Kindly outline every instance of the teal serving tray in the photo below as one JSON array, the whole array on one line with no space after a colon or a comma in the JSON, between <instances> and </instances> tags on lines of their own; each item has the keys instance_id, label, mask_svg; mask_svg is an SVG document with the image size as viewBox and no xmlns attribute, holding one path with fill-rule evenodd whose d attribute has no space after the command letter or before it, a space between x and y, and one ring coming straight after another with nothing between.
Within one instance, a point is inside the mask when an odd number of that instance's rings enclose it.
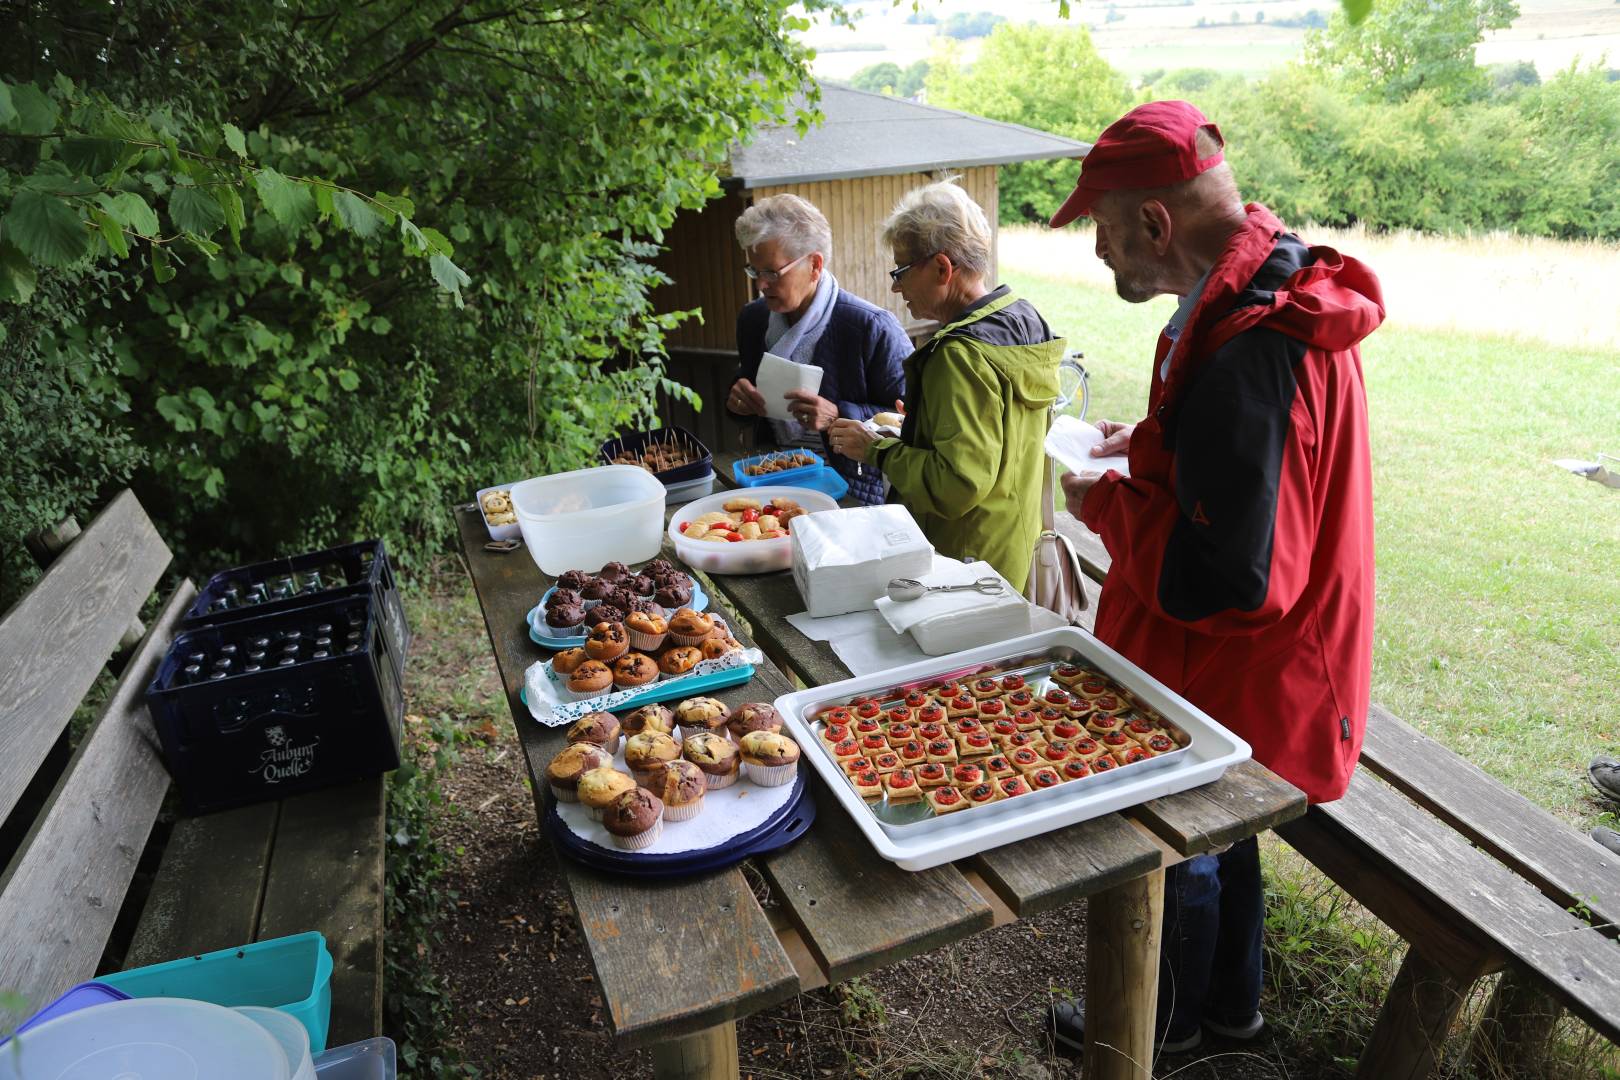
<instances>
[{"instance_id":1,"label":"teal serving tray","mask_svg":"<svg viewBox=\"0 0 1620 1080\"><path fill-rule=\"evenodd\" d=\"M756 669L751 665L744 665L713 673L674 680L661 680L652 684L622 704L614 706L614 712L632 710L646 704L694 696L700 696L708 691L744 684L753 678ZM520 691L520 699L528 706L525 686Z\"/></svg>"}]
</instances>

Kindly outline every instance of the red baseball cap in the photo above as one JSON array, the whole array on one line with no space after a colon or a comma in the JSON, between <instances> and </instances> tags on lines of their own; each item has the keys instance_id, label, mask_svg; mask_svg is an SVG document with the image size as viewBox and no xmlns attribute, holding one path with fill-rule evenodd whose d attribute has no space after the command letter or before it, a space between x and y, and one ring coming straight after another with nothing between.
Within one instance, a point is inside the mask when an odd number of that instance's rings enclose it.
<instances>
[{"instance_id":1,"label":"red baseball cap","mask_svg":"<svg viewBox=\"0 0 1620 1080\"><path fill-rule=\"evenodd\" d=\"M1194 104L1179 100L1148 102L1131 110L1103 131L1083 161L1078 184L1049 222L1051 228L1060 228L1088 213L1098 197L1108 190L1157 188L1187 181L1225 160L1222 149L1205 159L1198 158L1196 134L1206 128L1220 142L1220 131Z\"/></svg>"}]
</instances>

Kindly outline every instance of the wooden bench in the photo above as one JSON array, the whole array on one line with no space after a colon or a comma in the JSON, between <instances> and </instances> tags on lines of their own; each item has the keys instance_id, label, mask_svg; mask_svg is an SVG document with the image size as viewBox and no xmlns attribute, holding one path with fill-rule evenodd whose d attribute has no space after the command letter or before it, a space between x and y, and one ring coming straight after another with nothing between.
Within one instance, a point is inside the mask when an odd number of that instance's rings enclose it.
<instances>
[{"instance_id":1,"label":"wooden bench","mask_svg":"<svg viewBox=\"0 0 1620 1080\"><path fill-rule=\"evenodd\" d=\"M1393 1080L1429 1076L1475 981L1488 974L1505 972L1466 1051L1472 1065L1484 1075L1538 1075L1536 1062L1563 1007L1606 1037L1620 1042L1620 948L1610 941L1620 923L1620 859L1453 752L1375 705L1371 709L1360 765L1345 796L1275 828L1278 834L1410 944L1358 1066L1357 1076ZM1103 581L1110 561L1098 538L1065 513L1058 526L1077 546L1089 575Z\"/></svg>"},{"instance_id":2,"label":"wooden bench","mask_svg":"<svg viewBox=\"0 0 1620 1080\"><path fill-rule=\"evenodd\" d=\"M68 754L70 721L167 568L172 556L135 497L128 490L117 495L82 534L61 533L65 545L40 580L0 622L0 896L0 989L21 995L21 1007L0 1007L0 1031L5 1031L72 985L103 973L308 930L321 930L334 957L330 1046L380 1034L382 997L384 787L379 778L167 825L164 807L170 781L144 700L145 689L196 589L187 579L164 598L151 628L135 641L104 706ZM148 864L161 846L161 863L147 890Z\"/></svg>"}]
</instances>

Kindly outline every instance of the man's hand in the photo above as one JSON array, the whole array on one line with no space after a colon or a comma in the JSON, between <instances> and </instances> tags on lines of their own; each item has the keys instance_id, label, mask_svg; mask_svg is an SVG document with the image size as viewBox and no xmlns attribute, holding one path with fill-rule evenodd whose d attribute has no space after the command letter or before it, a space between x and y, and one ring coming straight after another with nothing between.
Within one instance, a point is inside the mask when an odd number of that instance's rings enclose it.
<instances>
[{"instance_id":1,"label":"man's hand","mask_svg":"<svg viewBox=\"0 0 1620 1080\"><path fill-rule=\"evenodd\" d=\"M1085 496L1102 476L1099 472L1071 473L1061 476L1060 483L1065 495L1065 506L1069 513L1078 519Z\"/></svg>"},{"instance_id":2,"label":"man's hand","mask_svg":"<svg viewBox=\"0 0 1620 1080\"><path fill-rule=\"evenodd\" d=\"M766 402L752 382L745 378L739 378L730 390L726 404L727 409L733 413L746 416L764 416L766 412Z\"/></svg>"},{"instance_id":3,"label":"man's hand","mask_svg":"<svg viewBox=\"0 0 1620 1080\"><path fill-rule=\"evenodd\" d=\"M833 421L839 418L838 408L835 403L808 390L794 389L786 392L783 398L790 402L789 411L802 426L817 432L825 431Z\"/></svg>"},{"instance_id":4,"label":"man's hand","mask_svg":"<svg viewBox=\"0 0 1620 1080\"><path fill-rule=\"evenodd\" d=\"M828 440L832 451L856 461L863 461L868 448L879 439L866 428L862 422L849 419L839 419L832 422L827 431Z\"/></svg>"},{"instance_id":5,"label":"man's hand","mask_svg":"<svg viewBox=\"0 0 1620 1080\"><path fill-rule=\"evenodd\" d=\"M1125 424L1109 420L1099 420L1097 426L1104 436L1103 441L1091 449L1091 455L1095 457L1104 457L1128 453L1130 441L1134 430L1135 424Z\"/></svg>"}]
</instances>

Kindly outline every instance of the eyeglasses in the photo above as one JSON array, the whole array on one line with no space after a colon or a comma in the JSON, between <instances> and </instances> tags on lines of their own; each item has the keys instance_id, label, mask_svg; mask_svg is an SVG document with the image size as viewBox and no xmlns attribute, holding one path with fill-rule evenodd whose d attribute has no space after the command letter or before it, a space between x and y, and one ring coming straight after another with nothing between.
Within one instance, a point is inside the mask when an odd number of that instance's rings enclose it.
<instances>
[{"instance_id":1,"label":"eyeglasses","mask_svg":"<svg viewBox=\"0 0 1620 1080\"><path fill-rule=\"evenodd\" d=\"M926 256L920 257L906 264L897 267L887 272L893 284L898 284L902 276L913 267L932 259L941 252L937 251Z\"/></svg>"},{"instance_id":2,"label":"eyeglasses","mask_svg":"<svg viewBox=\"0 0 1620 1080\"><path fill-rule=\"evenodd\" d=\"M745 274L752 280L767 285L774 285L788 271L794 266L815 252L809 252L774 270L759 270L749 264L745 264L744 269Z\"/></svg>"}]
</instances>

